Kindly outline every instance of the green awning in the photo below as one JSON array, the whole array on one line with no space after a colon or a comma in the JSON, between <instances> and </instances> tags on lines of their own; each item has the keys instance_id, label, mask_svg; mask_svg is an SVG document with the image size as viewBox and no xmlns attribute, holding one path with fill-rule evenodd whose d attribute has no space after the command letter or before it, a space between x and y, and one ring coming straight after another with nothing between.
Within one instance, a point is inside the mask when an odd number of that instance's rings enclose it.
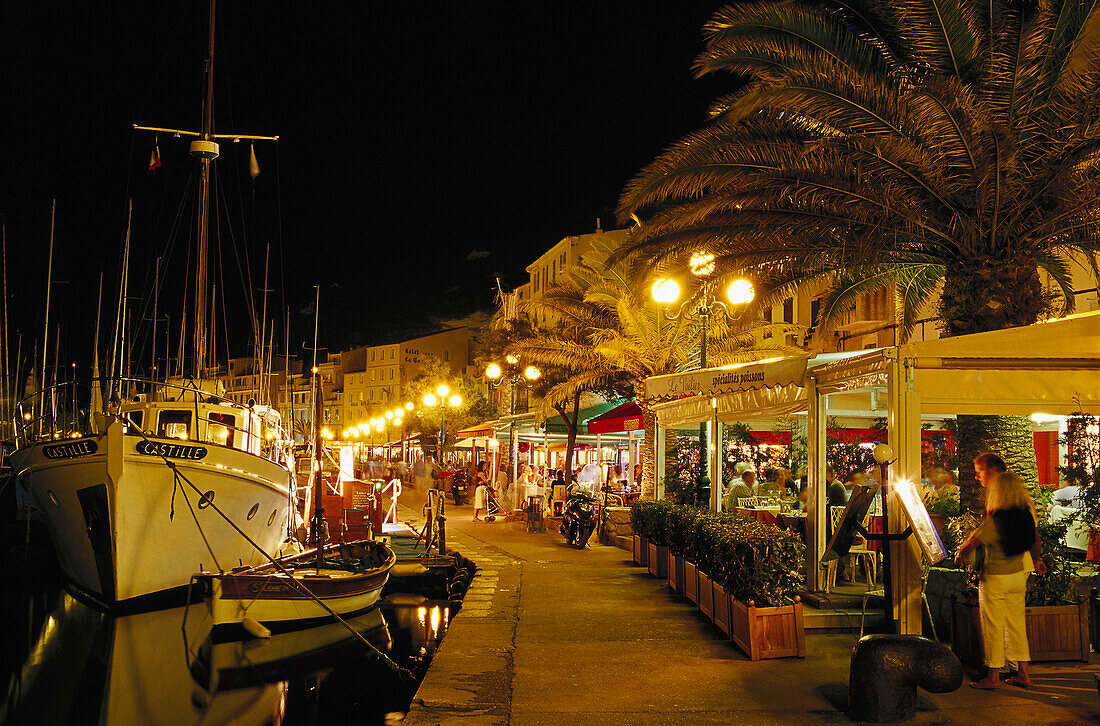
<instances>
[{"instance_id":1,"label":"green awning","mask_svg":"<svg viewBox=\"0 0 1100 726\"><path fill-rule=\"evenodd\" d=\"M588 434L588 421L597 417L604 413L613 409L620 405L623 401L616 401L580 409L578 417L578 433L583 434ZM568 432L564 421L561 416L556 416L546 419L545 426L545 430L550 433L555 433L564 434Z\"/></svg>"}]
</instances>

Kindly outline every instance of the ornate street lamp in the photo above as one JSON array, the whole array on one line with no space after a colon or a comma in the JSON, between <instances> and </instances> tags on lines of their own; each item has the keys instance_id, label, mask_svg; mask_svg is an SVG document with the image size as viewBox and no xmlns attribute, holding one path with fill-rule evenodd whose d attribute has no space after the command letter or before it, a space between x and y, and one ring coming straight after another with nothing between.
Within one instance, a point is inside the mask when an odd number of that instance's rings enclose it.
<instances>
[{"instance_id":1,"label":"ornate street lamp","mask_svg":"<svg viewBox=\"0 0 1100 726\"><path fill-rule=\"evenodd\" d=\"M458 394L451 395L449 387L445 384L440 384L435 391L438 396L428 393L423 398L424 405L428 408L434 408L438 405L441 415L441 423L439 437L436 449L437 461L442 463L443 446L445 441L445 412L448 405L453 408L461 407L463 400Z\"/></svg>"},{"instance_id":2,"label":"ornate street lamp","mask_svg":"<svg viewBox=\"0 0 1100 726\"><path fill-rule=\"evenodd\" d=\"M511 460L512 478L513 483L518 477L518 462L515 449L515 422L516 390L520 376L519 357L510 354L505 357L506 364L504 367L494 362L488 365L485 372L491 386L495 388L500 386L503 381L506 367L510 384L509 389L509 456ZM533 365L527 365L522 372L529 385L542 376L541 370Z\"/></svg>"},{"instance_id":3,"label":"ornate street lamp","mask_svg":"<svg viewBox=\"0 0 1100 726\"><path fill-rule=\"evenodd\" d=\"M725 289L729 305L714 294L716 283L711 277L715 270L714 255L704 251L694 253L689 261L689 270L701 283L697 306L692 310L684 310L690 300L683 302L675 313L664 312L665 317L670 320L678 319L682 315L692 315L699 318L701 331L699 369L707 368L707 331L710 314L718 310L732 317L731 307L745 305L754 299L754 287L748 280L736 279ZM656 302L667 305L674 304L680 297L680 285L672 278L660 278L654 282L651 288L651 295ZM697 488L700 494L705 493L709 502L711 479L707 476L706 441L706 423L701 421L699 433L699 454Z\"/></svg>"}]
</instances>

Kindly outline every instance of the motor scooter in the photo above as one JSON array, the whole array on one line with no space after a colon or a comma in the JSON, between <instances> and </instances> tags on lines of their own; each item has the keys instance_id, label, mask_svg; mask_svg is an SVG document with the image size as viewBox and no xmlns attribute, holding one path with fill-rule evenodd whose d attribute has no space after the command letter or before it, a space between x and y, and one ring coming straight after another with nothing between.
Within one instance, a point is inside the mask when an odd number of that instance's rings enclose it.
<instances>
[{"instance_id":1,"label":"motor scooter","mask_svg":"<svg viewBox=\"0 0 1100 726\"><path fill-rule=\"evenodd\" d=\"M451 487L453 499L456 506L460 506L466 502L468 498L468 476L466 471L461 469L456 471L452 479Z\"/></svg>"},{"instance_id":2,"label":"motor scooter","mask_svg":"<svg viewBox=\"0 0 1100 726\"><path fill-rule=\"evenodd\" d=\"M586 546L590 537L596 526L596 506L598 500L586 493L571 487L563 508L563 521L558 530L570 545L582 548Z\"/></svg>"}]
</instances>

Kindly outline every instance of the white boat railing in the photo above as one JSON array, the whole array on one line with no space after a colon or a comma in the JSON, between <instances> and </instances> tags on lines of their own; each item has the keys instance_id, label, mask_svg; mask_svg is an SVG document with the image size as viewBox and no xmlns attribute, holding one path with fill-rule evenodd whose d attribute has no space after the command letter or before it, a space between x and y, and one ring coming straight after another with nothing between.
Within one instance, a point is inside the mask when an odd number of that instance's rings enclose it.
<instances>
[{"instance_id":1,"label":"white boat railing","mask_svg":"<svg viewBox=\"0 0 1100 726\"><path fill-rule=\"evenodd\" d=\"M86 379L57 383L23 399L16 407L13 425L17 449L37 442L75 439L100 434L110 419L119 418L148 436L155 428L150 420L141 420L146 409L163 410L170 408L187 411L193 415L194 426L188 426L186 436L166 434L158 437L183 438L245 451L285 465L292 460L293 443L290 433L278 418L266 414L266 407L245 406L217 394L200 390L192 386L136 379L115 380L113 385L132 391L125 401L117 399L105 403L100 410L92 410L92 405L99 397L94 395L94 387L107 383L106 379ZM232 422L241 421L243 425L230 422L230 418L221 413L234 412Z\"/></svg>"}]
</instances>

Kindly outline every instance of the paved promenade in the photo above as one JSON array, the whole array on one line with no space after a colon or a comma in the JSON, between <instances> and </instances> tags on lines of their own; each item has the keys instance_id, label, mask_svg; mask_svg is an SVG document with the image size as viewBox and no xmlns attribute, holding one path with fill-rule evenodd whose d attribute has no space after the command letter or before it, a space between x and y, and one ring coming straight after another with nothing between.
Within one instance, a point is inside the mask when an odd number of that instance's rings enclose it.
<instances>
[{"instance_id":1,"label":"paved promenade","mask_svg":"<svg viewBox=\"0 0 1100 726\"><path fill-rule=\"evenodd\" d=\"M849 661L856 634L807 634L807 658L750 661L685 600L671 594L666 585L631 563L628 551L597 545L580 551L567 547L557 533L531 534L519 523L473 523L470 507L448 507L448 546L475 560L480 569L417 694L405 723L417 726L461 724L465 726L608 724L850 724L846 711ZM999 692L975 691L966 685L952 694L920 694L916 724L1028 724L1097 724L1099 703L1094 673L1100 672L1100 659L1091 664L1037 664L1033 668L1034 687L1026 691L1004 685ZM406 490L404 513L419 529L423 522L413 491Z\"/></svg>"}]
</instances>

